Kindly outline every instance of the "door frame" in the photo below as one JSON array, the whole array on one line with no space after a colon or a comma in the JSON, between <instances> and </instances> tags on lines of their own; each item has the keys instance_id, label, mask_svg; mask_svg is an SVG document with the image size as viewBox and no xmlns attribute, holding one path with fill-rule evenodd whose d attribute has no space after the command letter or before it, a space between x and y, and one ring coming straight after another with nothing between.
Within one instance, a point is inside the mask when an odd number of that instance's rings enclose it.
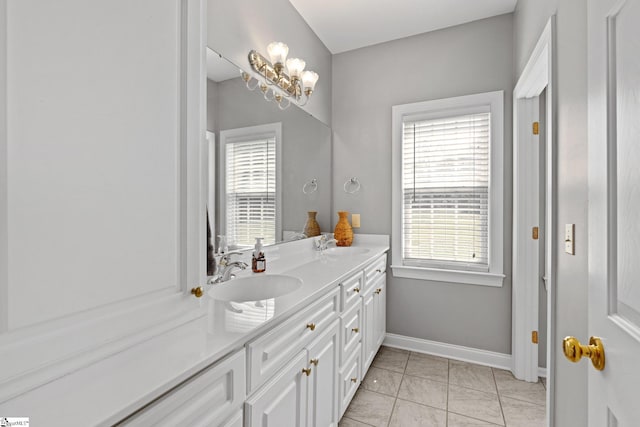
<instances>
[{"instance_id":1,"label":"door frame","mask_svg":"<svg viewBox=\"0 0 640 427\"><path fill-rule=\"evenodd\" d=\"M512 316L512 371L516 378L531 381L538 381L538 349L531 339L531 331L538 330L538 268L527 268L527 261L537 256L537 245L530 245L528 240L520 239L516 231L531 226L533 211L526 208L531 205L535 196L528 190L539 183L533 181L532 169L538 165L530 160L531 147L526 146L531 137L531 124L540 112L534 110L531 98L537 97L546 89L545 121L544 125L545 161L545 273L547 285L547 390L546 401L548 426L554 412L554 361L552 356L556 351L555 316L556 292L555 288L556 258L554 243L557 229L555 209L556 192L555 187L556 166L555 157L555 114L556 96L554 88L555 64L554 58L555 34L555 14L549 19L516 85L513 95L513 237ZM530 284L535 271L535 287Z\"/></svg>"}]
</instances>

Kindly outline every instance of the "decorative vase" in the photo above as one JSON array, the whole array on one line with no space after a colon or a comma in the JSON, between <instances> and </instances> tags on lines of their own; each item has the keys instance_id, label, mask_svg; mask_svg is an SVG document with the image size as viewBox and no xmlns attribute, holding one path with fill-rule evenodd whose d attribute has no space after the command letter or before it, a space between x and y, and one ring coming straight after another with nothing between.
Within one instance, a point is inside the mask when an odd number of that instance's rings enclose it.
<instances>
[{"instance_id":1,"label":"decorative vase","mask_svg":"<svg viewBox=\"0 0 640 427\"><path fill-rule=\"evenodd\" d=\"M308 218L304 228L303 233L308 237L320 236L321 232L320 227L316 219L317 211L308 211Z\"/></svg>"},{"instance_id":2,"label":"decorative vase","mask_svg":"<svg viewBox=\"0 0 640 427\"><path fill-rule=\"evenodd\" d=\"M348 220L348 216L349 212L345 211L339 211L338 213L339 219L334 231L334 239L336 239L336 246L351 246L353 239L353 230Z\"/></svg>"}]
</instances>

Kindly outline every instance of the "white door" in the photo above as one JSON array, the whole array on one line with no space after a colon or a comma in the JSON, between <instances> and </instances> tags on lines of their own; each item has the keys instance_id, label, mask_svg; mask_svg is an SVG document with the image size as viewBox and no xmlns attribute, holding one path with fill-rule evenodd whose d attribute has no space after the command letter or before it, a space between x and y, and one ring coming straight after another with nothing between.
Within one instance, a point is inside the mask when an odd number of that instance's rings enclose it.
<instances>
[{"instance_id":1,"label":"white door","mask_svg":"<svg viewBox=\"0 0 640 427\"><path fill-rule=\"evenodd\" d=\"M371 288L363 298L363 322L362 327L363 331L362 340L362 379L364 376L375 356L375 342L376 338L375 333L376 328L375 317L374 294Z\"/></svg>"},{"instance_id":2,"label":"white door","mask_svg":"<svg viewBox=\"0 0 640 427\"><path fill-rule=\"evenodd\" d=\"M380 279L374 286L376 288L374 292L374 305L375 339L374 351L376 354L383 341L386 331L386 276L382 275Z\"/></svg>"},{"instance_id":3,"label":"white door","mask_svg":"<svg viewBox=\"0 0 640 427\"><path fill-rule=\"evenodd\" d=\"M306 426L307 418L308 384L309 376L302 371L308 369L308 350L303 350L287 365L283 368L259 391L245 403L245 422L248 427L301 427Z\"/></svg>"},{"instance_id":4,"label":"white door","mask_svg":"<svg viewBox=\"0 0 640 427\"><path fill-rule=\"evenodd\" d=\"M604 345L605 365L602 371L589 368L589 427L611 426L629 427L639 425L640 413L638 386L640 382L640 236L640 58L640 0L589 0L588 27L589 79L589 286L589 334L601 338Z\"/></svg>"},{"instance_id":5,"label":"white door","mask_svg":"<svg viewBox=\"0 0 640 427\"><path fill-rule=\"evenodd\" d=\"M336 427L338 422L338 390L340 326L340 322L337 318L328 329L309 346L309 366L312 370L309 380L309 396L308 409L309 417L308 427Z\"/></svg>"}]
</instances>

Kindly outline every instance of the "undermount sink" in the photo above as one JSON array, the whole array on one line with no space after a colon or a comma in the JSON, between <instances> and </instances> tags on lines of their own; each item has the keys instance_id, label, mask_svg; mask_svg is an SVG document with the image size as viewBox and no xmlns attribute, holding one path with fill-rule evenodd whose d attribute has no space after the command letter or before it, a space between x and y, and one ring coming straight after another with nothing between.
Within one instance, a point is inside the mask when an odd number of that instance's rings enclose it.
<instances>
[{"instance_id":1,"label":"undermount sink","mask_svg":"<svg viewBox=\"0 0 640 427\"><path fill-rule=\"evenodd\" d=\"M282 296L292 292L300 288L303 283L301 279L290 276L273 274L275 275L258 275L236 278L214 286L209 290L208 295L215 299L223 301L234 301L238 302L263 300Z\"/></svg>"},{"instance_id":2,"label":"undermount sink","mask_svg":"<svg viewBox=\"0 0 640 427\"><path fill-rule=\"evenodd\" d=\"M325 250L326 255L339 256L360 255L368 253L370 250L366 248L354 247L342 247L336 246L338 247L333 247Z\"/></svg>"}]
</instances>

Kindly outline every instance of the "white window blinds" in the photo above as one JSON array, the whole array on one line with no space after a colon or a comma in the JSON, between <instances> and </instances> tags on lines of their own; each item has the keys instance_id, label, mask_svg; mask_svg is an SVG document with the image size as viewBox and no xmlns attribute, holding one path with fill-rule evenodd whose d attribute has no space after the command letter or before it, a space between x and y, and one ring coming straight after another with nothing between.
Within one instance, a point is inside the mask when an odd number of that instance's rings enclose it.
<instances>
[{"instance_id":1,"label":"white window blinds","mask_svg":"<svg viewBox=\"0 0 640 427\"><path fill-rule=\"evenodd\" d=\"M247 140L227 142L226 147L226 180L225 184L226 204L226 233L229 244L233 247L250 247L254 245L256 237L263 237L265 244L275 243L276 227L276 136L271 136Z\"/></svg>"},{"instance_id":2,"label":"white window blinds","mask_svg":"<svg viewBox=\"0 0 640 427\"><path fill-rule=\"evenodd\" d=\"M490 111L430 119L407 116L402 121L402 198L403 264L409 266L419 266L488 271L489 173Z\"/></svg>"}]
</instances>

